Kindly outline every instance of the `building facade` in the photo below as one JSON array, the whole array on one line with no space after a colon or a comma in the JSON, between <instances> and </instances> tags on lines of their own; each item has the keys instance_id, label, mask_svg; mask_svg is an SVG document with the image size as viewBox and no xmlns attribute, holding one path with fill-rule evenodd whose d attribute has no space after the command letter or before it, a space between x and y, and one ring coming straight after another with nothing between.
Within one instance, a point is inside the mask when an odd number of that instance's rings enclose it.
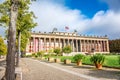
<instances>
[{"instance_id":1,"label":"building facade","mask_svg":"<svg viewBox=\"0 0 120 80\"><path fill-rule=\"evenodd\" d=\"M109 47L108 40L107 36L101 37L96 36L92 36L78 35L77 33L73 33L59 32L50 32L48 33L33 33L31 34L31 38L30 38L26 49L26 53L35 53L40 51L44 51L48 52L50 49L54 49L58 47L62 49L64 47L67 45L70 45L72 49L73 52L88 53L88 54L93 52L98 53L109 53Z\"/></svg>"}]
</instances>

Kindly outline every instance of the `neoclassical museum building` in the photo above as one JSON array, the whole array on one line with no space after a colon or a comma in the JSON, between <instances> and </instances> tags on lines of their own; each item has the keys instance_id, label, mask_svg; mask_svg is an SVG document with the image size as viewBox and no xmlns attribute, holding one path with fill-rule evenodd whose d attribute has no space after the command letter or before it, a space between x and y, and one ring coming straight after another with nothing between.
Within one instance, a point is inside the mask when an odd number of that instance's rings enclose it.
<instances>
[{"instance_id":1,"label":"neoclassical museum building","mask_svg":"<svg viewBox=\"0 0 120 80\"><path fill-rule=\"evenodd\" d=\"M107 36L102 37L104 36L92 36L78 35L77 33L73 32L74 33L62 32L53 32L45 33L47 32L41 33L42 32L36 33L35 32L31 34L31 38L29 39L28 44L26 49L26 53L33 53L41 51L46 51L47 53L50 49L54 49L58 47L62 49L64 47L67 45L70 45L72 49L72 51L78 53L76 52L83 53L88 53L88 54L93 52L96 53L109 53L109 49L108 38Z\"/></svg>"}]
</instances>

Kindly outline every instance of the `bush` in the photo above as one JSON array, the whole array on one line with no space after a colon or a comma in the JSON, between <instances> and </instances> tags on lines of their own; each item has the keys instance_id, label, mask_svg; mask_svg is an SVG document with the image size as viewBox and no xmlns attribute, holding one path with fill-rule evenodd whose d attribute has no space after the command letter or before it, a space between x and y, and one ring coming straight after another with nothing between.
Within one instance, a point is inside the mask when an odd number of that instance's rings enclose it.
<instances>
[{"instance_id":1,"label":"bush","mask_svg":"<svg viewBox=\"0 0 120 80\"><path fill-rule=\"evenodd\" d=\"M62 49L63 52L68 54L72 52L71 46L68 45L66 46Z\"/></svg>"},{"instance_id":2,"label":"bush","mask_svg":"<svg viewBox=\"0 0 120 80\"><path fill-rule=\"evenodd\" d=\"M36 53L32 53L31 57L35 57Z\"/></svg>"},{"instance_id":3,"label":"bush","mask_svg":"<svg viewBox=\"0 0 120 80\"><path fill-rule=\"evenodd\" d=\"M61 53L61 49L59 48L55 48L54 50L54 54L55 52L57 56Z\"/></svg>"},{"instance_id":4,"label":"bush","mask_svg":"<svg viewBox=\"0 0 120 80\"><path fill-rule=\"evenodd\" d=\"M35 58L39 57L37 56L39 55L35 55Z\"/></svg>"},{"instance_id":5,"label":"bush","mask_svg":"<svg viewBox=\"0 0 120 80\"><path fill-rule=\"evenodd\" d=\"M39 51L41 52L37 52L38 57L43 57L45 52L43 51Z\"/></svg>"},{"instance_id":6,"label":"bush","mask_svg":"<svg viewBox=\"0 0 120 80\"><path fill-rule=\"evenodd\" d=\"M93 55L90 59L91 61L92 62L96 64L103 64L105 59L105 56L101 54L97 54Z\"/></svg>"},{"instance_id":7,"label":"bush","mask_svg":"<svg viewBox=\"0 0 120 80\"><path fill-rule=\"evenodd\" d=\"M32 55L25 55L25 57L32 57Z\"/></svg>"},{"instance_id":8,"label":"bush","mask_svg":"<svg viewBox=\"0 0 120 80\"><path fill-rule=\"evenodd\" d=\"M81 54L78 54L73 57L73 58L75 62L81 61L81 60L85 58L85 55Z\"/></svg>"}]
</instances>

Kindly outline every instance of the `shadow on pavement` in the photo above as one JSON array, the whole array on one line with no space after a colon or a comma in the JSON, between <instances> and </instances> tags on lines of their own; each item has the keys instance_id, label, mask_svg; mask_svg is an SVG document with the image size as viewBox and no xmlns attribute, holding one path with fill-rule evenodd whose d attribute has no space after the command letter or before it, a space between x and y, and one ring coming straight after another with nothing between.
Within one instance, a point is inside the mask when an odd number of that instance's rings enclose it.
<instances>
[{"instance_id":1,"label":"shadow on pavement","mask_svg":"<svg viewBox=\"0 0 120 80\"><path fill-rule=\"evenodd\" d=\"M75 64L71 63L70 64L58 63L65 66L75 66Z\"/></svg>"},{"instance_id":2,"label":"shadow on pavement","mask_svg":"<svg viewBox=\"0 0 120 80\"><path fill-rule=\"evenodd\" d=\"M1 62L0 60L0 66L5 67L6 65L6 60L2 60Z\"/></svg>"},{"instance_id":3,"label":"shadow on pavement","mask_svg":"<svg viewBox=\"0 0 120 80\"><path fill-rule=\"evenodd\" d=\"M120 80L120 70L116 71L112 70L114 71L104 70L91 69L89 73L87 74L94 77L103 78L105 78L110 80L114 79L115 80Z\"/></svg>"},{"instance_id":4,"label":"shadow on pavement","mask_svg":"<svg viewBox=\"0 0 120 80\"><path fill-rule=\"evenodd\" d=\"M79 66L75 65L77 66L73 66L73 68L77 68L88 69L93 69L95 67L91 66L87 66L85 65Z\"/></svg>"}]
</instances>

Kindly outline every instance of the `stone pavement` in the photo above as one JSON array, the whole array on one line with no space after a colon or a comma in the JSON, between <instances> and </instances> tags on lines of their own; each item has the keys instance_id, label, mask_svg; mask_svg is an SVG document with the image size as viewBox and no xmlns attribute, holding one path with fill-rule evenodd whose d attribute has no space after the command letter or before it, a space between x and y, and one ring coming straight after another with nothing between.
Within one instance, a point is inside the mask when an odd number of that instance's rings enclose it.
<instances>
[{"instance_id":1,"label":"stone pavement","mask_svg":"<svg viewBox=\"0 0 120 80\"><path fill-rule=\"evenodd\" d=\"M0 59L0 80L4 75L6 63L5 65L5 59L3 58L4 59Z\"/></svg>"},{"instance_id":2,"label":"stone pavement","mask_svg":"<svg viewBox=\"0 0 120 80\"><path fill-rule=\"evenodd\" d=\"M80 67L76 66L75 64L65 65L62 63L51 63L44 61L40 61L32 59L27 58L23 58L22 60L21 58L21 65L20 65L22 68L23 76L23 80L120 80L120 69L113 69L107 68L103 68L103 70L97 70L92 66L84 65Z\"/></svg>"}]
</instances>

